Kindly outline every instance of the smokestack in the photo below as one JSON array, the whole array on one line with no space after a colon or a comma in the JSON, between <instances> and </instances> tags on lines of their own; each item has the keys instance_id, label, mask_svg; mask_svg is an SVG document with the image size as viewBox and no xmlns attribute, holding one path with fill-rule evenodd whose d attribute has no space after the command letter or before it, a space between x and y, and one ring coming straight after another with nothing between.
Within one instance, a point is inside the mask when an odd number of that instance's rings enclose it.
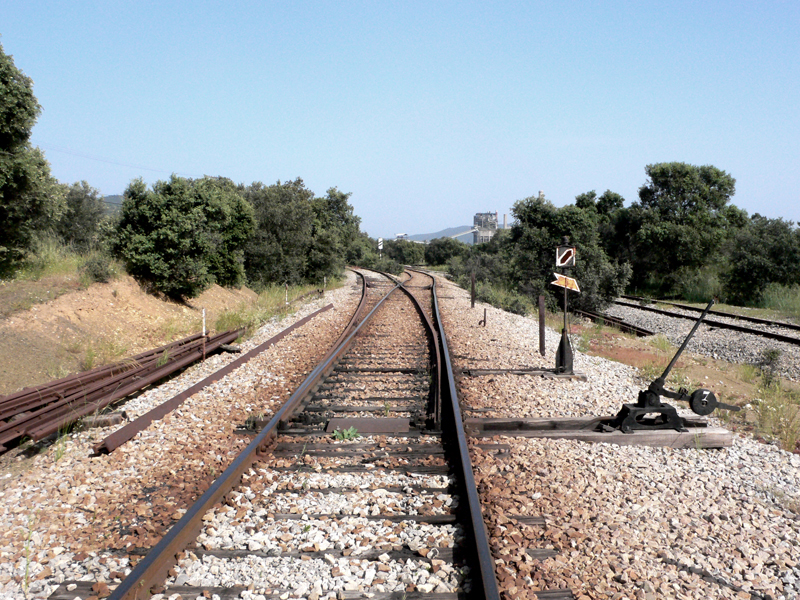
<instances>
[{"instance_id":1,"label":"smokestack","mask_svg":"<svg viewBox=\"0 0 800 600\"><path fill-rule=\"evenodd\" d=\"M505 230L507 227L507 214L504 214L503 223L503 229Z\"/></svg>"}]
</instances>

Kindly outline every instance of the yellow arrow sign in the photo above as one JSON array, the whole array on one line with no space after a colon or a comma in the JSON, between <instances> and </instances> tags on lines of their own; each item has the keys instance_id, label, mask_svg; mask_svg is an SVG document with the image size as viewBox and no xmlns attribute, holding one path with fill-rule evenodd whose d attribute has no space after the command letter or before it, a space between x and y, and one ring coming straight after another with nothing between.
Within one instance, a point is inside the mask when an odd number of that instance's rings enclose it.
<instances>
[{"instance_id":1,"label":"yellow arrow sign","mask_svg":"<svg viewBox=\"0 0 800 600\"><path fill-rule=\"evenodd\" d=\"M557 279L550 284L570 289L576 292L581 293L577 282L575 279L556 273L553 274Z\"/></svg>"}]
</instances>

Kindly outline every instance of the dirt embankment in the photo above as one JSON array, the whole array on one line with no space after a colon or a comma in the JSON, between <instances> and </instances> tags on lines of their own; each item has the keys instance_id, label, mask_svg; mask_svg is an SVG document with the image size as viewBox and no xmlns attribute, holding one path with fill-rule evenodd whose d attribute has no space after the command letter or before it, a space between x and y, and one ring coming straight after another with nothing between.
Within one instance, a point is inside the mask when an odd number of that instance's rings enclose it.
<instances>
[{"instance_id":1,"label":"dirt embankment","mask_svg":"<svg viewBox=\"0 0 800 600\"><path fill-rule=\"evenodd\" d=\"M212 328L217 316L223 311L254 302L258 296L249 289L232 290L215 286L185 304L162 300L148 294L128 275L105 284L94 284L86 289L66 293L55 299L0 319L0 396L25 387L42 383L107 362L112 362L202 330L202 309L206 308L207 327Z\"/></svg>"}]
</instances>

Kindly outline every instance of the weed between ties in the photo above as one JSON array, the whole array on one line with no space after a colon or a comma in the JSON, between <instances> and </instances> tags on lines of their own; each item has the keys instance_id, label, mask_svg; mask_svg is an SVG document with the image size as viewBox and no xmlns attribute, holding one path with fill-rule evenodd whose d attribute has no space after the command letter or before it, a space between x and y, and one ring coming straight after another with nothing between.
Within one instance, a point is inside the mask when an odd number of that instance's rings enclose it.
<instances>
[{"instance_id":1,"label":"weed between ties","mask_svg":"<svg viewBox=\"0 0 800 600\"><path fill-rule=\"evenodd\" d=\"M338 427L333 433L333 437L338 441L352 440L360 437L355 427L350 427L341 431Z\"/></svg>"}]
</instances>

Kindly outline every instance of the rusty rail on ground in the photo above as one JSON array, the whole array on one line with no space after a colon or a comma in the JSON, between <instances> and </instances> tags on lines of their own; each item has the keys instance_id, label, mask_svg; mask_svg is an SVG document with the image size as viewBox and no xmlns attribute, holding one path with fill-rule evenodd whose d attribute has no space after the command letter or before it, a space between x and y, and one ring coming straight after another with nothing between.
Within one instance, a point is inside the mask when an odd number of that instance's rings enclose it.
<instances>
[{"instance_id":1,"label":"rusty rail on ground","mask_svg":"<svg viewBox=\"0 0 800 600\"><path fill-rule=\"evenodd\" d=\"M5 445L24 436L38 441L71 425L81 418L101 410L110 404L184 368L239 337L241 330L231 330L206 338L198 334L139 355L123 362L67 377L50 384L18 392L0 400L0 410L4 421L0 423L0 451L5 450Z\"/></svg>"},{"instance_id":2,"label":"rusty rail on ground","mask_svg":"<svg viewBox=\"0 0 800 600\"><path fill-rule=\"evenodd\" d=\"M98 454L109 453L131 439L138 433L146 428L154 421L162 418L174 410L194 394L218 381L279 341L296 329L302 326L318 315L334 307L331 303L298 321L271 338L189 388L151 410L108 436L94 447L94 452Z\"/></svg>"},{"instance_id":3,"label":"rusty rail on ground","mask_svg":"<svg viewBox=\"0 0 800 600\"><path fill-rule=\"evenodd\" d=\"M597 323L613 326L623 332L627 333L631 333L639 337L646 337L655 335L654 332L647 329L627 322L619 318L600 313L595 313L590 311L579 309L573 309L572 311L576 316L587 318Z\"/></svg>"}]
</instances>

